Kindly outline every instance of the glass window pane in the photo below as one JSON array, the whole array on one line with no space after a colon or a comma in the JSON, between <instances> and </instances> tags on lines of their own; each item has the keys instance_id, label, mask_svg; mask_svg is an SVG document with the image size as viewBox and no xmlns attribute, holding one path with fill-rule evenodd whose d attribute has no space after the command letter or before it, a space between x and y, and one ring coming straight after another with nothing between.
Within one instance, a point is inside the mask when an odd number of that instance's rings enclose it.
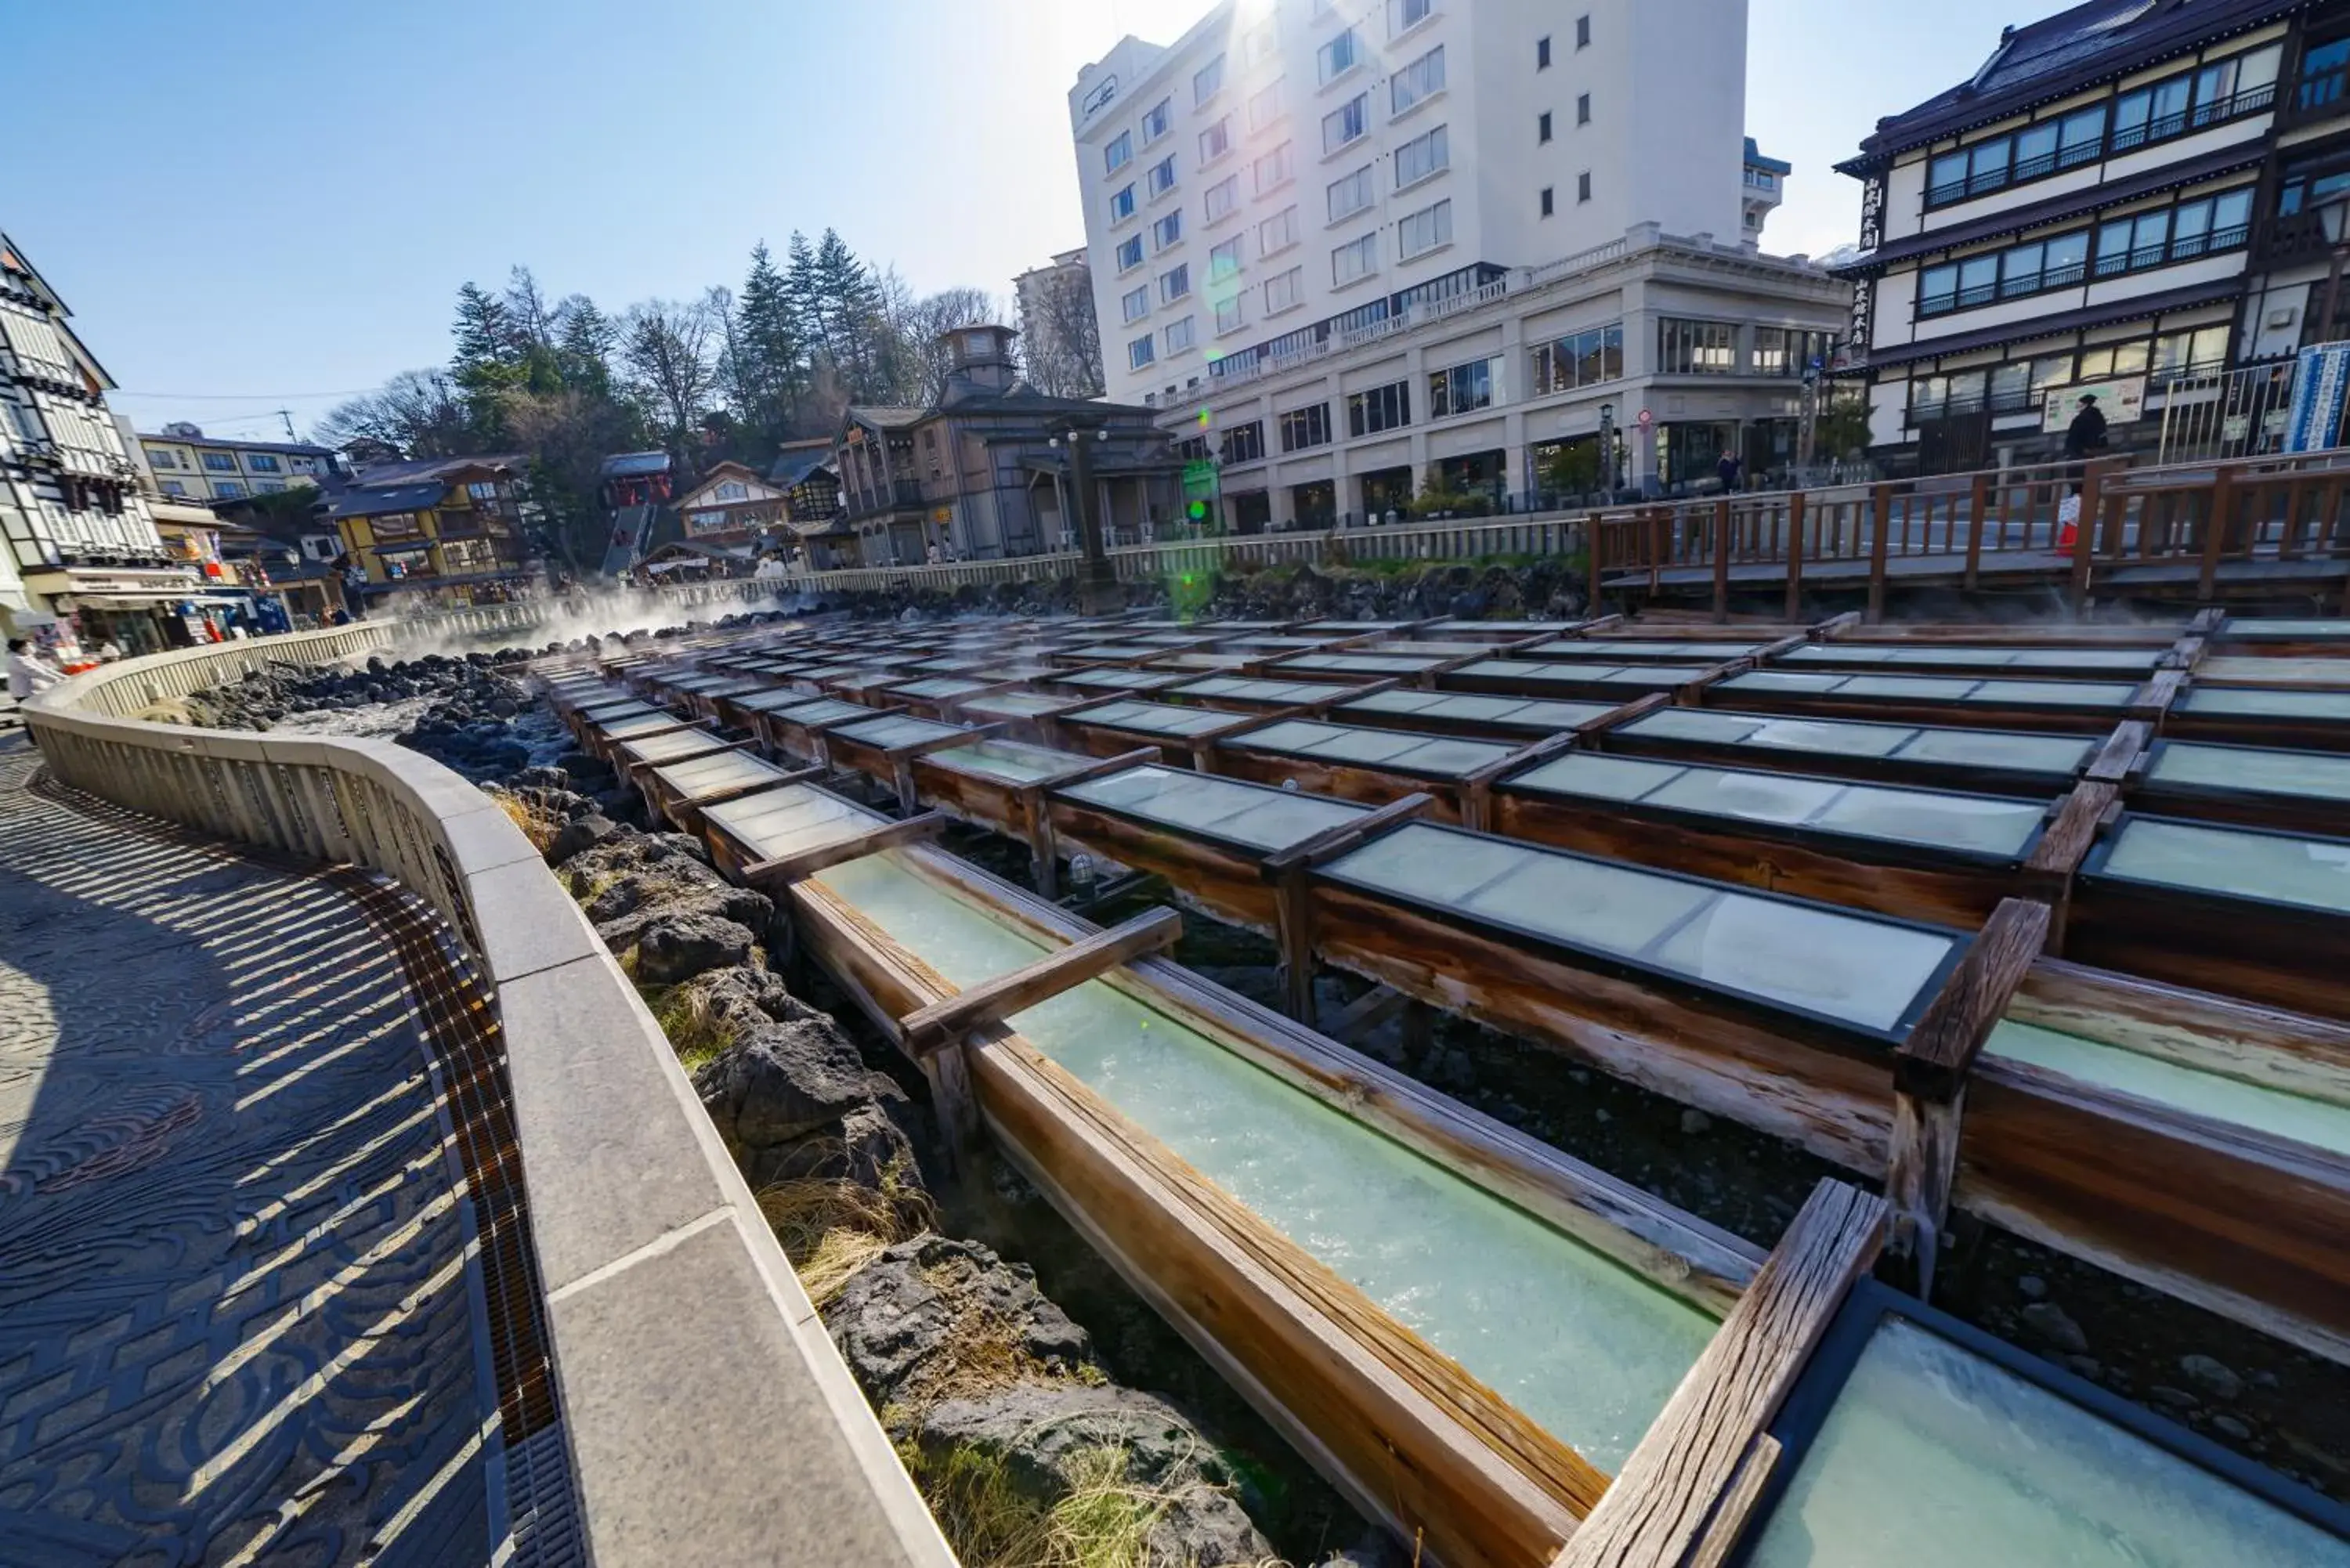
<instances>
[{"instance_id":1,"label":"glass window pane","mask_svg":"<svg viewBox=\"0 0 2350 1568\"><path fill-rule=\"evenodd\" d=\"M1753 1568L1896 1563L1905 1568L1976 1568L1983 1563L2129 1563L2137 1568L2340 1568L2350 1560L2350 1546L2225 1480L1903 1318L1881 1319L1748 1558Z\"/></svg>"},{"instance_id":2,"label":"glass window pane","mask_svg":"<svg viewBox=\"0 0 2350 1568\"><path fill-rule=\"evenodd\" d=\"M1877 1030L1892 1030L1956 944L1951 937L1742 894L1725 894L1671 936L1658 951L1660 961L1698 979Z\"/></svg>"},{"instance_id":3,"label":"glass window pane","mask_svg":"<svg viewBox=\"0 0 2350 1568\"><path fill-rule=\"evenodd\" d=\"M2350 756L2171 741L2159 744L2147 774L2152 782L2192 788L2350 801Z\"/></svg>"},{"instance_id":4,"label":"glass window pane","mask_svg":"<svg viewBox=\"0 0 2350 1568\"><path fill-rule=\"evenodd\" d=\"M1830 781L1783 774L1691 768L1648 797L1649 804L1710 815L1743 818L1780 826L1804 825L1847 787Z\"/></svg>"},{"instance_id":5,"label":"glass window pane","mask_svg":"<svg viewBox=\"0 0 2350 1568\"><path fill-rule=\"evenodd\" d=\"M1961 852L2019 857L2043 821L2043 810L2039 804L1944 793L1856 785L1846 790L1814 820L1814 826L1894 842L1933 846Z\"/></svg>"},{"instance_id":6,"label":"glass window pane","mask_svg":"<svg viewBox=\"0 0 2350 1568\"><path fill-rule=\"evenodd\" d=\"M1637 955L1718 896L1709 888L1582 858L1527 853L1512 869L1457 900L1465 911L1583 947L1628 956Z\"/></svg>"},{"instance_id":7,"label":"glass window pane","mask_svg":"<svg viewBox=\"0 0 2350 1568\"><path fill-rule=\"evenodd\" d=\"M2350 913L2350 841L2266 834L2140 817L2126 822L2102 869L2105 874L2190 889L2279 901L2334 913Z\"/></svg>"},{"instance_id":8,"label":"glass window pane","mask_svg":"<svg viewBox=\"0 0 2350 1568\"><path fill-rule=\"evenodd\" d=\"M1509 779L1509 786L1540 793L1570 794L1627 802L1640 800L1685 773L1685 768L1670 763L1578 753L1572 753Z\"/></svg>"}]
</instances>

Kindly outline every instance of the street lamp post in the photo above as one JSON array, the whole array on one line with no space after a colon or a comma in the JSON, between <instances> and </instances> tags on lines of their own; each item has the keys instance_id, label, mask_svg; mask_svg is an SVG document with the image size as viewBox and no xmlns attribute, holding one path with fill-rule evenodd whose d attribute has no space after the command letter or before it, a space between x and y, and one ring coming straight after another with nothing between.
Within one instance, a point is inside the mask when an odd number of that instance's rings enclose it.
<instances>
[{"instance_id":1,"label":"street lamp post","mask_svg":"<svg viewBox=\"0 0 2350 1568\"><path fill-rule=\"evenodd\" d=\"M1108 440L1105 419L1097 416L1075 415L1057 422L1049 437L1053 445L1066 448L1069 460L1069 483L1082 554L1078 577L1079 611L1087 616L1106 615L1118 608L1118 591L1114 573L1107 558L1093 477L1092 462L1093 447Z\"/></svg>"}]
</instances>

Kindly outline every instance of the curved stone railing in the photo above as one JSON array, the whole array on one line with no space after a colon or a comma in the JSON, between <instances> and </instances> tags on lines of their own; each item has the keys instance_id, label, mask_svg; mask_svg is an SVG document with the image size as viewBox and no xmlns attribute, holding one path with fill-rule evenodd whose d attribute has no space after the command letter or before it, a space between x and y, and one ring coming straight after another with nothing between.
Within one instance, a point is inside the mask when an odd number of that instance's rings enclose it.
<instances>
[{"instance_id":1,"label":"curved stone railing","mask_svg":"<svg viewBox=\"0 0 2350 1568\"><path fill-rule=\"evenodd\" d=\"M23 716L58 780L109 800L247 845L384 871L437 908L494 989L563 1417L588 1542L598 1568L666 1568L680 1563L952 1566L953 1558L702 1111L660 1029L591 927L516 826L485 794L439 763L390 742L210 731L132 718L152 702L233 680L265 661L315 662L391 647L402 626L370 623L131 659L74 678L23 705Z\"/></svg>"}]
</instances>

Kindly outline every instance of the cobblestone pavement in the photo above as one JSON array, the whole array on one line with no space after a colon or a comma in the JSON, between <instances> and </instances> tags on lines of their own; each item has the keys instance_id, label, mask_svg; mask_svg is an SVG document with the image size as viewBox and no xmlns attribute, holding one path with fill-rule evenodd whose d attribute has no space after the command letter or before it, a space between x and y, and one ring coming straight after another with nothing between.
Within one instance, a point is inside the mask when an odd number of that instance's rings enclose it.
<instances>
[{"instance_id":1,"label":"cobblestone pavement","mask_svg":"<svg viewBox=\"0 0 2350 1568\"><path fill-rule=\"evenodd\" d=\"M209 1564L485 1563L493 1511L484 1445L494 1423L480 1390L467 1213L409 982L349 894L327 877L245 858L85 800L31 788L37 755L22 734L0 736L0 1566Z\"/></svg>"}]
</instances>

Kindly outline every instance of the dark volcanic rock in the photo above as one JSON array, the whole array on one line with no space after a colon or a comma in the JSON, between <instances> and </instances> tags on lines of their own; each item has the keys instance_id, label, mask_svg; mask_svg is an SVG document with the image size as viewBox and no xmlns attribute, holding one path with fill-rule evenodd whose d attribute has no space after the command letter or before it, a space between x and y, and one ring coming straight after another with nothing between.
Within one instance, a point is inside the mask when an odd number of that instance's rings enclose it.
<instances>
[{"instance_id":1,"label":"dark volcanic rock","mask_svg":"<svg viewBox=\"0 0 2350 1568\"><path fill-rule=\"evenodd\" d=\"M1145 1561L1154 1565L1244 1564L1264 1562L1274 1554L1239 1503L1223 1487L1230 1481L1214 1449L1180 1412L1152 1395L1127 1388L1071 1383L1030 1383L986 1397L943 1401L922 1415L915 1437L927 1456L963 1449L999 1458L1016 1489L1046 1506L1087 1476L1084 1465L1105 1449L1123 1455L1127 1483L1161 1494L1163 1510L1148 1532Z\"/></svg>"},{"instance_id":2,"label":"dark volcanic rock","mask_svg":"<svg viewBox=\"0 0 2350 1568\"><path fill-rule=\"evenodd\" d=\"M588 814L573 816L555 834L546 849L545 858L549 866L560 866L578 856L609 840L621 831L620 826L600 813L590 810Z\"/></svg>"},{"instance_id":3,"label":"dark volcanic rock","mask_svg":"<svg viewBox=\"0 0 2350 1568\"><path fill-rule=\"evenodd\" d=\"M878 1408L913 1390L923 1376L943 1376L959 1355L955 1337L969 1314L979 1314L1013 1346L1049 1368L1071 1371L1088 1361L1091 1348L1085 1332L1041 1293L1027 1266L1004 1263L990 1248L927 1233L889 1248L848 1281L827 1315L827 1327L859 1384Z\"/></svg>"},{"instance_id":4,"label":"dark volcanic rock","mask_svg":"<svg viewBox=\"0 0 2350 1568\"><path fill-rule=\"evenodd\" d=\"M637 979L648 985L674 984L708 971L747 963L758 942L753 932L741 924L701 909L659 915L643 927L636 939Z\"/></svg>"}]
</instances>

